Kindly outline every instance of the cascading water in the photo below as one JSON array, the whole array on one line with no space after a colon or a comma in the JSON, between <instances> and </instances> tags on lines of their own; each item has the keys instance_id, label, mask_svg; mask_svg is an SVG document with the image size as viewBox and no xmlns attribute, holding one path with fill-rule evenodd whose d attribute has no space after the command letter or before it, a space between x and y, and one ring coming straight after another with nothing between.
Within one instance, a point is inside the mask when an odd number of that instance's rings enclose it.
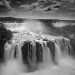
<instances>
[{"instance_id":1,"label":"cascading water","mask_svg":"<svg viewBox=\"0 0 75 75\"><path fill-rule=\"evenodd\" d=\"M47 42L45 41L42 42L43 54L43 63L49 64L50 63L51 65L52 61L51 63L52 60L51 57L51 53L48 47L47 46Z\"/></svg>"},{"instance_id":2,"label":"cascading water","mask_svg":"<svg viewBox=\"0 0 75 75\"><path fill-rule=\"evenodd\" d=\"M22 64L23 63L22 54L21 46L22 45L18 44L16 46L16 57L18 61L18 62Z\"/></svg>"},{"instance_id":3,"label":"cascading water","mask_svg":"<svg viewBox=\"0 0 75 75\"><path fill-rule=\"evenodd\" d=\"M61 51L59 47L60 46L55 43L55 60L58 62L61 58Z\"/></svg>"},{"instance_id":4,"label":"cascading water","mask_svg":"<svg viewBox=\"0 0 75 75\"><path fill-rule=\"evenodd\" d=\"M9 60L10 60L10 54L11 46L13 45L9 45L9 47L7 42L5 45L5 49L4 58L6 62Z\"/></svg>"},{"instance_id":5,"label":"cascading water","mask_svg":"<svg viewBox=\"0 0 75 75\"><path fill-rule=\"evenodd\" d=\"M2 72L2 75L13 75L21 72L25 73L23 72L33 72L38 70L41 69L41 70L46 68L47 67L51 65L58 65L60 60L64 57L66 57L68 55L73 55L73 51L71 46L70 44L70 40L66 38L63 37L59 38L61 37L57 38L59 37L54 37L46 40L40 37L39 39L37 38L33 38L33 40L26 39L26 38L22 41L18 40L18 41L14 39L16 41L13 43L8 43L8 41L5 45L5 51L4 53L5 61L6 62L2 63L6 65L2 67L2 70L5 72ZM29 33L28 35L30 35Z\"/></svg>"},{"instance_id":6,"label":"cascading water","mask_svg":"<svg viewBox=\"0 0 75 75\"><path fill-rule=\"evenodd\" d=\"M58 47L56 47L61 58L68 55L72 55L73 56L74 55L73 52L72 46L70 44L70 40L66 38L61 38L63 39L56 39L55 41L55 45Z\"/></svg>"}]
</instances>

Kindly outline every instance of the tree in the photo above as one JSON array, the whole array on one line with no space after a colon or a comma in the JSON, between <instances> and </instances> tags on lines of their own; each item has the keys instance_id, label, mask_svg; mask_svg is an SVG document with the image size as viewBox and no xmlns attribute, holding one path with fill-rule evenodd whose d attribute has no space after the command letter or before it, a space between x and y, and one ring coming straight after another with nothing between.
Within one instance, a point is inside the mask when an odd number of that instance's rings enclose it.
<instances>
[{"instance_id":1,"label":"tree","mask_svg":"<svg viewBox=\"0 0 75 75\"><path fill-rule=\"evenodd\" d=\"M3 24L4 23L0 23L0 61L3 60L4 56L4 47L5 43L13 37L12 34L12 32L11 31L6 29Z\"/></svg>"}]
</instances>

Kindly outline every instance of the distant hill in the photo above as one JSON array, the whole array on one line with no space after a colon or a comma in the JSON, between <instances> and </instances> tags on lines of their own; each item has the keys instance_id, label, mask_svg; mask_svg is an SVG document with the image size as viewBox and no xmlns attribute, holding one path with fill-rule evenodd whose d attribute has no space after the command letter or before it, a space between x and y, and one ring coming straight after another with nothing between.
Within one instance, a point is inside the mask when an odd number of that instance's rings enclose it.
<instances>
[{"instance_id":1,"label":"distant hill","mask_svg":"<svg viewBox=\"0 0 75 75\"><path fill-rule=\"evenodd\" d=\"M24 20L28 20L24 18L15 18L15 17L0 17L0 22L5 22L6 20L7 22L23 22ZM59 20L59 19L35 19L41 21L41 22L49 22L50 23L50 22L60 22L63 21L63 22L72 22L72 23L75 23L75 20ZM29 19L28 19L29 20ZM30 19L31 20L31 19Z\"/></svg>"}]
</instances>

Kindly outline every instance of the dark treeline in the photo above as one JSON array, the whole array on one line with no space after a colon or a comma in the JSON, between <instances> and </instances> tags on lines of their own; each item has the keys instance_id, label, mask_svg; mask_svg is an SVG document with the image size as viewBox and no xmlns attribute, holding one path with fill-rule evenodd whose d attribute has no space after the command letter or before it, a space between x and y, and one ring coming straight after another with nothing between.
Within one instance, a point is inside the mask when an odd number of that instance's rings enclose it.
<instances>
[{"instance_id":1,"label":"dark treeline","mask_svg":"<svg viewBox=\"0 0 75 75\"><path fill-rule=\"evenodd\" d=\"M25 20L21 18L20 18L8 17L0 17L0 22L23 22Z\"/></svg>"},{"instance_id":2,"label":"dark treeline","mask_svg":"<svg viewBox=\"0 0 75 75\"><path fill-rule=\"evenodd\" d=\"M50 22L54 23L59 22L67 22L71 23L69 22L75 23L75 20L66 20L54 19L31 19L21 18L9 17L0 17L0 23L2 21L3 22L7 21L8 22L23 22L25 20L38 20L42 22Z\"/></svg>"}]
</instances>

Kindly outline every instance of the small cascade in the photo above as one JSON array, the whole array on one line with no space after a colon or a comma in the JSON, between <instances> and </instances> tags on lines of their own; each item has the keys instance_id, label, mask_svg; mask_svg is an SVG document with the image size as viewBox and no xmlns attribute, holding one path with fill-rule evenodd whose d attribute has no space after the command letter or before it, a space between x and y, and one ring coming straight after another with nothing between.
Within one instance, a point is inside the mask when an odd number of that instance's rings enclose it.
<instances>
[{"instance_id":1,"label":"small cascade","mask_svg":"<svg viewBox=\"0 0 75 75\"><path fill-rule=\"evenodd\" d=\"M58 48L60 52L61 53L59 53L61 57L63 57L69 55L73 55L73 50L71 45L70 44L70 40L66 38L61 38L63 39L55 39L55 42L57 46L58 44Z\"/></svg>"},{"instance_id":2,"label":"small cascade","mask_svg":"<svg viewBox=\"0 0 75 75\"><path fill-rule=\"evenodd\" d=\"M4 58L5 62L9 61L10 59L10 54L11 46L13 46L8 44L8 43L6 43L4 49L5 49L4 54Z\"/></svg>"},{"instance_id":3,"label":"small cascade","mask_svg":"<svg viewBox=\"0 0 75 75\"><path fill-rule=\"evenodd\" d=\"M19 63L23 64L23 60L22 55L21 45L19 44L18 44L14 47L16 47L16 59L17 59Z\"/></svg>"},{"instance_id":4,"label":"small cascade","mask_svg":"<svg viewBox=\"0 0 75 75\"><path fill-rule=\"evenodd\" d=\"M74 52L72 47L70 43L70 40L69 39L65 40L65 38L63 38L65 42L64 45L65 43L65 48L64 46L65 50L68 50L66 51L69 55L74 56L73 52L74 54Z\"/></svg>"},{"instance_id":5,"label":"small cascade","mask_svg":"<svg viewBox=\"0 0 75 75\"><path fill-rule=\"evenodd\" d=\"M13 44L10 51L10 59L13 60L15 59L14 52L15 54L15 45Z\"/></svg>"},{"instance_id":6,"label":"small cascade","mask_svg":"<svg viewBox=\"0 0 75 75\"><path fill-rule=\"evenodd\" d=\"M42 42L43 55L43 63L49 65L47 64L52 64L53 63L52 60L51 53L48 47L47 46L47 42L45 41Z\"/></svg>"},{"instance_id":7,"label":"small cascade","mask_svg":"<svg viewBox=\"0 0 75 75\"><path fill-rule=\"evenodd\" d=\"M61 48L61 49L64 53L68 53L69 52L69 49L68 46L71 46L69 45L69 39L62 38L61 42L60 42L60 44L63 43L63 47L64 49ZM60 46L61 46L61 45Z\"/></svg>"},{"instance_id":8,"label":"small cascade","mask_svg":"<svg viewBox=\"0 0 75 75\"><path fill-rule=\"evenodd\" d=\"M30 46L28 50L28 62L31 68L31 69L35 70L37 58L36 60L36 46L34 41L32 41L29 46Z\"/></svg>"},{"instance_id":9,"label":"small cascade","mask_svg":"<svg viewBox=\"0 0 75 75\"><path fill-rule=\"evenodd\" d=\"M53 63L56 63L55 58L55 53L56 55L55 50L55 43L52 41L47 41L47 46L49 49L50 50Z\"/></svg>"},{"instance_id":10,"label":"small cascade","mask_svg":"<svg viewBox=\"0 0 75 75\"><path fill-rule=\"evenodd\" d=\"M5 49L4 56L5 62L6 62L10 60L14 60L15 56L14 57L15 49L15 43L10 43L6 42L4 49Z\"/></svg>"},{"instance_id":11,"label":"small cascade","mask_svg":"<svg viewBox=\"0 0 75 75\"><path fill-rule=\"evenodd\" d=\"M43 62L43 51L42 46L40 40L35 40L36 46L36 53L37 59L37 63L39 63Z\"/></svg>"},{"instance_id":12,"label":"small cascade","mask_svg":"<svg viewBox=\"0 0 75 75\"><path fill-rule=\"evenodd\" d=\"M36 55L36 46L34 40L33 42L29 41L25 41L22 47L21 46L23 58L23 63L27 65L29 67L30 71L34 71L36 66L36 60L37 62Z\"/></svg>"},{"instance_id":13,"label":"small cascade","mask_svg":"<svg viewBox=\"0 0 75 75\"><path fill-rule=\"evenodd\" d=\"M61 51L58 44L55 43L55 59L57 62L61 59L62 55L61 57Z\"/></svg>"},{"instance_id":14,"label":"small cascade","mask_svg":"<svg viewBox=\"0 0 75 75\"><path fill-rule=\"evenodd\" d=\"M4 61L5 67L4 65L3 69L6 74L6 75L10 75L14 73L24 72L27 71L25 64L24 66L23 63L22 55L21 44L19 43L20 44L14 43L9 44L8 41L5 45L5 53L4 51L5 63ZM4 72L3 75L5 75ZM10 68L10 69L9 70L9 68ZM11 72L8 72L9 71Z\"/></svg>"},{"instance_id":15,"label":"small cascade","mask_svg":"<svg viewBox=\"0 0 75 75\"><path fill-rule=\"evenodd\" d=\"M5 45L5 49L4 47L5 51L4 55L5 59L5 62L16 59L20 61L22 61L22 54L20 46L21 48L21 46L15 43L11 44L13 43L9 44L8 41Z\"/></svg>"}]
</instances>

